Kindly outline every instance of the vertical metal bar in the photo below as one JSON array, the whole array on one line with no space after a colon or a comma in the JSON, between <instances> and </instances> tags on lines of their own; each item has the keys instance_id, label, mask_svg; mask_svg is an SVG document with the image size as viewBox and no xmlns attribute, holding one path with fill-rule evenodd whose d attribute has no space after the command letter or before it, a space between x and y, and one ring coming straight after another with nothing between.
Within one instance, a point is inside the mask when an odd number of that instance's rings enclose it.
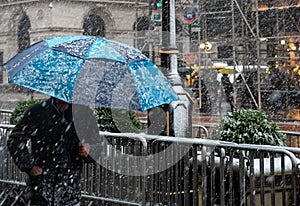
<instances>
[{"instance_id":1,"label":"vertical metal bar","mask_svg":"<svg viewBox=\"0 0 300 206\"><path fill-rule=\"evenodd\" d=\"M298 169L296 165L292 163L292 189L293 201L293 205L298 205L297 202L297 183Z\"/></svg>"},{"instance_id":2,"label":"vertical metal bar","mask_svg":"<svg viewBox=\"0 0 300 206\"><path fill-rule=\"evenodd\" d=\"M192 197L193 201L193 205L198 205L198 191L199 193L198 188L198 169L197 152L197 146L194 145L193 148L193 153L192 157L193 161L193 171L192 169L193 175L193 179L192 177L193 183L193 195Z\"/></svg>"},{"instance_id":3,"label":"vertical metal bar","mask_svg":"<svg viewBox=\"0 0 300 206\"><path fill-rule=\"evenodd\" d=\"M157 171L158 168L154 168L156 169L155 174L154 186L155 188L156 202L159 203L161 202L163 192L162 189L163 188L162 185L163 184L160 180L160 177L162 172ZM157 142L155 146L155 151L153 152L158 152L160 147L160 143ZM154 156L156 157L155 162L159 162L160 160L159 161L159 157L158 155Z\"/></svg>"},{"instance_id":4,"label":"vertical metal bar","mask_svg":"<svg viewBox=\"0 0 300 206\"><path fill-rule=\"evenodd\" d=\"M202 186L201 184L203 193L202 196L202 204L203 206L207 206L207 181L206 164L207 164L206 161L206 146L205 148L202 144L201 153L201 158L202 174Z\"/></svg>"},{"instance_id":5,"label":"vertical metal bar","mask_svg":"<svg viewBox=\"0 0 300 206\"><path fill-rule=\"evenodd\" d=\"M166 197L167 202L171 202L172 200L172 193L174 188L171 187L173 179L172 178L172 170L175 169L171 166L172 167L167 167L169 168L165 170L166 174L165 176L166 180L166 196L167 198ZM165 153L168 160L171 155L170 156L170 151L166 150L165 151L166 151ZM167 148L169 144L168 142L168 145L166 145ZM170 163L165 163L168 164Z\"/></svg>"},{"instance_id":6,"label":"vertical metal bar","mask_svg":"<svg viewBox=\"0 0 300 206\"><path fill-rule=\"evenodd\" d=\"M270 160L270 175L271 191L271 205L274 206L275 206L276 202L275 195L275 180L276 182L275 178L274 163L274 153L271 153Z\"/></svg>"},{"instance_id":7,"label":"vertical metal bar","mask_svg":"<svg viewBox=\"0 0 300 206\"><path fill-rule=\"evenodd\" d=\"M228 192L229 194L229 202L231 206L234 206L234 200L233 185L234 184L233 179L233 162L234 150L232 149L230 150L229 161L229 188Z\"/></svg>"},{"instance_id":8,"label":"vertical metal bar","mask_svg":"<svg viewBox=\"0 0 300 206\"><path fill-rule=\"evenodd\" d=\"M162 188L161 192L162 190L162 194L161 198L162 197L161 201L166 201L167 199L167 181L168 181L166 177L167 171L166 169L165 171L161 172L160 179ZM167 143L163 143L163 159L164 159L168 158L166 156L165 148L166 146L165 144Z\"/></svg>"},{"instance_id":9,"label":"vertical metal bar","mask_svg":"<svg viewBox=\"0 0 300 206\"><path fill-rule=\"evenodd\" d=\"M265 183L264 168L264 157L265 153L263 152L261 152L260 155L260 160L259 158L260 162L260 202L261 206L264 206L265 204L265 192L264 187L265 189Z\"/></svg>"},{"instance_id":10,"label":"vertical metal bar","mask_svg":"<svg viewBox=\"0 0 300 206\"><path fill-rule=\"evenodd\" d=\"M183 157L184 165L184 169L183 167L184 175L184 205L188 205L190 204L189 199L190 199L189 196L189 167L190 169L189 164L189 154L187 154Z\"/></svg>"},{"instance_id":11,"label":"vertical metal bar","mask_svg":"<svg viewBox=\"0 0 300 206\"><path fill-rule=\"evenodd\" d=\"M226 202L225 201L225 183L226 179L224 178L225 172L225 157L226 159L225 153L225 149L223 148L221 148L220 157L220 205L223 206L224 206Z\"/></svg>"},{"instance_id":12,"label":"vertical metal bar","mask_svg":"<svg viewBox=\"0 0 300 206\"><path fill-rule=\"evenodd\" d=\"M211 171L210 172L210 186L211 196L211 200L210 198L211 205L215 205L216 203L216 191L215 187L216 183L216 169L215 160L215 156L214 154L210 154L210 158L209 163L210 161L210 167L209 167ZM221 171L220 174L220 184L222 184L223 180L222 178L221 180ZM222 160L220 156L220 171L222 166L221 163ZM220 192L222 188L223 187L221 187Z\"/></svg>"},{"instance_id":13,"label":"vertical metal bar","mask_svg":"<svg viewBox=\"0 0 300 206\"><path fill-rule=\"evenodd\" d=\"M239 173L240 189L239 187L240 191L239 197L240 201L240 206L246 205L245 204L245 198L244 200L245 194L245 186L246 188L245 181L245 174L244 176L245 170L244 156L243 152L245 151L239 150L239 166L240 168Z\"/></svg>"},{"instance_id":14,"label":"vertical metal bar","mask_svg":"<svg viewBox=\"0 0 300 206\"><path fill-rule=\"evenodd\" d=\"M142 177L141 192L142 196L141 194L141 199L142 205L146 205L146 196L147 190L146 192L147 188L147 170L148 166L145 161L144 163L143 161L143 171L144 173ZM140 143L142 152L143 157L144 156L148 155L147 150L147 142L146 140ZM137 195L139 196L138 193Z\"/></svg>"},{"instance_id":15,"label":"vertical metal bar","mask_svg":"<svg viewBox=\"0 0 300 206\"><path fill-rule=\"evenodd\" d=\"M127 196L130 196L132 192L133 188L132 183L132 181L131 181L129 176L126 176L126 192ZM127 166L128 170L130 170L129 168L133 167L132 166L131 159L129 159L131 158L127 159L126 164L126 168ZM127 150L128 154L129 153L131 152L133 148L132 147L128 147Z\"/></svg>"},{"instance_id":16,"label":"vertical metal bar","mask_svg":"<svg viewBox=\"0 0 300 206\"><path fill-rule=\"evenodd\" d=\"M250 168L250 172L249 176L250 180L250 205L255 205L255 182L254 165L254 150L253 152L251 149L249 158Z\"/></svg>"},{"instance_id":17,"label":"vertical metal bar","mask_svg":"<svg viewBox=\"0 0 300 206\"><path fill-rule=\"evenodd\" d=\"M116 160L116 154L117 148L116 137L112 137L113 141L113 149L111 150L112 154L112 157L110 159L112 162L111 167L112 165L111 180L110 185L111 191L112 197L113 195L113 198L116 193L116 180L118 179L117 176L118 174L113 171L116 171L116 166L115 166L117 161Z\"/></svg>"},{"instance_id":18,"label":"vertical metal bar","mask_svg":"<svg viewBox=\"0 0 300 206\"><path fill-rule=\"evenodd\" d=\"M148 174L149 174L146 181L147 181L147 188L145 188L147 191L146 196L147 194L147 200L150 204L150 206L154 206L154 191L153 186L155 174L154 169L154 160L152 157L150 162L149 160L149 165L146 165L146 167L148 170ZM148 147L148 154L151 155L155 152L152 151L154 151L153 144L149 144L152 142L149 142Z\"/></svg>"},{"instance_id":19,"label":"vertical metal bar","mask_svg":"<svg viewBox=\"0 0 300 206\"><path fill-rule=\"evenodd\" d=\"M285 167L285 155L283 154L281 154L281 180L282 178L281 182L282 198L282 206L286 206L286 182Z\"/></svg>"},{"instance_id":20,"label":"vertical metal bar","mask_svg":"<svg viewBox=\"0 0 300 206\"><path fill-rule=\"evenodd\" d=\"M174 176L175 188L174 186L175 195L174 193L175 203L176 205L180 205L180 191L181 191L179 186L180 184L179 174L180 168L180 161L179 161L175 164L174 169L175 167ZM177 152L181 152L179 151L174 153L174 159L177 159L179 155L180 156L182 154Z\"/></svg>"}]
</instances>

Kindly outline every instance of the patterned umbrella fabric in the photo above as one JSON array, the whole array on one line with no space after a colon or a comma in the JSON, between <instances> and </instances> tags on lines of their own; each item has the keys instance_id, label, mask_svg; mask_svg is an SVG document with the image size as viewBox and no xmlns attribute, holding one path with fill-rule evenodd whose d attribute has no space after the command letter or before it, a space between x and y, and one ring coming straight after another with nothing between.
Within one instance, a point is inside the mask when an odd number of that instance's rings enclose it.
<instances>
[{"instance_id":1,"label":"patterned umbrella fabric","mask_svg":"<svg viewBox=\"0 0 300 206\"><path fill-rule=\"evenodd\" d=\"M96 106L144 111L151 108L177 100L178 97L169 82L157 67L140 51L132 47L122 43L103 38L91 36L65 36L50 38L36 43L15 56L6 63L4 65L8 73L10 83L14 83L31 89L63 100L67 102L72 103Z\"/></svg>"}]
</instances>

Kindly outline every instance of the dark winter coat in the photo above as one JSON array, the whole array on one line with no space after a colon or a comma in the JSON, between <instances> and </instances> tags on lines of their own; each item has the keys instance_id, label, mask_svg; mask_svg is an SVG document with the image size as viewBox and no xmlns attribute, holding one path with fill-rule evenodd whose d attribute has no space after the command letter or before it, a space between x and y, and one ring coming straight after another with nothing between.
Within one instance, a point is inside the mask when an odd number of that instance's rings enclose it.
<instances>
[{"instance_id":1,"label":"dark winter coat","mask_svg":"<svg viewBox=\"0 0 300 206\"><path fill-rule=\"evenodd\" d=\"M8 140L8 148L15 162L20 170L29 174L33 166L40 166L43 170L43 174L36 176L29 176L29 195L31 199L40 200L47 203L44 205L73 205L79 201L80 195L80 178L83 160L79 155L79 139L76 133L72 119L72 106L62 113L56 106L53 98L41 103L36 104L29 108L24 114L13 130ZM31 145L30 149L26 146L29 140Z\"/></svg>"},{"instance_id":2,"label":"dark winter coat","mask_svg":"<svg viewBox=\"0 0 300 206\"><path fill-rule=\"evenodd\" d=\"M226 94L229 105L230 103L231 111L235 110L234 109L233 96L234 89L232 83L230 81L229 77L227 75L223 75L221 79L221 81L223 85L225 94Z\"/></svg>"}]
</instances>

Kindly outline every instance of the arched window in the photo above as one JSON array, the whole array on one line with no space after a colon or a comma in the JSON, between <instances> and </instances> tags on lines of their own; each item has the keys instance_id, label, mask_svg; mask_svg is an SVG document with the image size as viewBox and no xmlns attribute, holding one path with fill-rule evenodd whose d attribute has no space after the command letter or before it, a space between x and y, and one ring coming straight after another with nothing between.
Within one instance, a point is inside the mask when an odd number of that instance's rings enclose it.
<instances>
[{"instance_id":1,"label":"arched window","mask_svg":"<svg viewBox=\"0 0 300 206\"><path fill-rule=\"evenodd\" d=\"M89 35L101 37L105 37L105 25L104 21L100 16L93 14L92 14L88 16L84 19L83 27L84 31L83 34L85 35Z\"/></svg>"},{"instance_id":2,"label":"arched window","mask_svg":"<svg viewBox=\"0 0 300 206\"><path fill-rule=\"evenodd\" d=\"M19 23L17 35L18 35L18 52L20 52L25 49L30 45L30 39L29 30L31 26L30 20L29 19L27 15L23 15Z\"/></svg>"},{"instance_id":3,"label":"arched window","mask_svg":"<svg viewBox=\"0 0 300 206\"><path fill-rule=\"evenodd\" d=\"M143 17L139 17L137 20L137 31L144 31L149 29L149 18L145 16L141 16Z\"/></svg>"}]
</instances>

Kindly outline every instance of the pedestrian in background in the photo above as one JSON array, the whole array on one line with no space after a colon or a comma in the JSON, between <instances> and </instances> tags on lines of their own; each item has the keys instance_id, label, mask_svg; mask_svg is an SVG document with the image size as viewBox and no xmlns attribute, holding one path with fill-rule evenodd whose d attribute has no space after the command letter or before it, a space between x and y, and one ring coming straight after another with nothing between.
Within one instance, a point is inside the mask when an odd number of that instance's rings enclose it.
<instances>
[{"instance_id":1,"label":"pedestrian in background","mask_svg":"<svg viewBox=\"0 0 300 206\"><path fill-rule=\"evenodd\" d=\"M235 110L234 109L233 95L234 91L232 83L231 83L229 78L227 74L223 74L222 78L221 79L222 84L224 89L225 94L227 98L227 100L230 105L231 111Z\"/></svg>"}]
</instances>

